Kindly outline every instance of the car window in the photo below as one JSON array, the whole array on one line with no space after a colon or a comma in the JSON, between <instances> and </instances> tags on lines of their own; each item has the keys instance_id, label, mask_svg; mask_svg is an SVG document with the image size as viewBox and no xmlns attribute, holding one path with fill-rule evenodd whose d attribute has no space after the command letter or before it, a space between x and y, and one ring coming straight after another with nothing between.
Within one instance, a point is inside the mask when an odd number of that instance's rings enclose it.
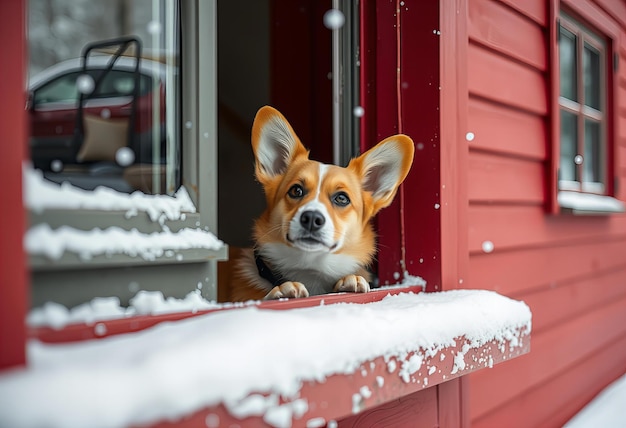
<instances>
[{"instance_id":1,"label":"car window","mask_svg":"<svg viewBox=\"0 0 626 428\"><path fill-rule=\"evenodd\" d=\"M33 100L35 106L48 103L65 102L74 102L78 99L79 93L76 83L76 80L79 74L78 72L71 72L55 79L44 85L35 91Z\"/></svg>"},{"instance_id":2,"label":"car window","mask_svg":"<svg viewBox=\"0 0 626 428\"><path fill-rule=\"evenodd\" d=\"M95 91L91 96L91 98L101 98L127 96L133 95L135 77L132 72L120 70L111 70L105 74ZM152 85L152 78L144 74L140 74L139 83L140 83L139 94L141 96L146 94L149 92Z\"/></svg>"}]
</instances>

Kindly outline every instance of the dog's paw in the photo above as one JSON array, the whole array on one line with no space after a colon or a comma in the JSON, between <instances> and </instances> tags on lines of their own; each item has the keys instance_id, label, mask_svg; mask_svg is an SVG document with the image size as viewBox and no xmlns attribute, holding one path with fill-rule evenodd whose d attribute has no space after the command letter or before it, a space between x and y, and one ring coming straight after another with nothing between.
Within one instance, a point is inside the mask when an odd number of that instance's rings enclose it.
<instances>
[{"instance_id":1,"label":"dog's paw","mask_svg":"<svg viewBox=\"0 0 626 428\"><path fill-rule=\"evenodd\" d=\"M273 288L264 298L264 300L271 300L283 298L299 298L308 297L309 295L308 291L304 285L299 282L295 282L287 281L280 285Z\"/></svg>"},{"instance_id":2,"label":"dog's paw","mask_svg":"<svg viewBox=\"0 0 626 428\"><path fill-rule=\"evenodd\" d=\"M370 287L368 281L364 277L357 275L349 275L344 277L337 282L334 287L334 292L347 292L366 293L370 291Z\"/></svg>"}]
</instances>

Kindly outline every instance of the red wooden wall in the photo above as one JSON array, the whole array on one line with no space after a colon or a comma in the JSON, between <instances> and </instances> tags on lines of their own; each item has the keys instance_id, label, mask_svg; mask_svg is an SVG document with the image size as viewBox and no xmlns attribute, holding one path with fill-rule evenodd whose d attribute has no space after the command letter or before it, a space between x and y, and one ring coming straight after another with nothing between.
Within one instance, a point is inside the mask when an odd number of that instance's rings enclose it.
<instances>
[{"instance_id":1,"label":"red wooden wall","mask_svg":"<svg viewBox=\"0 0 626 428\"><path fill-rule=\"evenodd\" d=\"M3 44L0 71L0 92L2 99L0 106L0 182L3 186L2 195L2 208L0 212L0 369L25 363L25 319L27 300L27 275L22 245L25 222L25 213L22 202L22 163L24 155L26 137L25 90L24 79L25 75L25 6L23 1L1 1L0 6L0 15L3 19L0 29L0 39Z\"/></svg>"},{"instance_id":2,"label":"red wooden wall","mask_svg":"<svg viewBox=\"0 0 626 428\"><path fill-rule=\"evenodd\" d=\"M529 303L533 313L533 336L531 353L508 363L469 376L469 415L473 427L506 427L560 426L605 386L626 371L626 214L616 214L596 217L550 214L546 206L550 196L548 179L551 151L550 110L551 106L550 59L551 20L558 8L554 0L468 0L468 86L467 127L476 137L471 141L463 141L469 146L468 191L469 287L494 290ZM583 0L574 2L579 10L612 22L620 40L619 73L615 82L616 134L616 170L621 183L626 183L626 2L609 0ZM486 240L494 244L494 251L486 254L481 247ZM626 201L626 190L622 184L617 197Z\"/></svg>"}]
</instances>

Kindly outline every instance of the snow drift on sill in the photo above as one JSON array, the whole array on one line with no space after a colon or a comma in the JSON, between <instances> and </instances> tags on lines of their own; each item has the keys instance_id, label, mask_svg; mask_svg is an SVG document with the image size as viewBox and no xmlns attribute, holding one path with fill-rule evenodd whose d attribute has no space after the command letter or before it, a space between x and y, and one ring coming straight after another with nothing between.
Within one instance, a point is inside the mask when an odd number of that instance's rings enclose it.
<instances>
[{"instance_id":1,"label":"snow drift on sill","mask_svg":"<svg viewBox=\"0 0 626 428\"><path fill-rule=\"evenodd\" d=\"M135 229L128 230L115 226L104 229L97 228L87 231L81 230L68 226L62 226L57 229L53 229L47 224L39 224L30 228L25 234L24 245L28 253L32 255L41 255L54 260L61 258L66 251L78 254L81 259L88 260L97 255L127 254L132 257L141 257L146 260L153 260L162 256L173 257L175 250L195 249L200 248L212 250L218 250L224 246L223 242L218 239L210 232L197 228L184 228L176 232L172 232L166 228L161 232L142 233Z\"/></svg>"},{"instance_id":2,"label":"snow drift on sill","mask_svg":"<svg viewBox=\"0 0 626 428\"><path fill-rule=\"evenodd\" d=\"M85 190L72 185L68 181L60 185L44 179L42 171L32 168L31 164L24 164L23 169L24 195L24 202L26 207L36 212L40 212L46 209L86 209L112 211L118 210L127 212L127 216L135 215L139 211L146 212L152 221L156 221L163 215L170 220L177 220L181 218L184 212L196 213L196 208L185 188L181 186L174 196L162 195L148 195L138 191L128 194L116 191L108 187L100 186L93 190Z\"/></svg>"},{"instance_id":3,"label":"snow drift on sill","mask_svg":"<svg viewBox=\"0 0 626 428\"><path fill-rule=\"evenodd\" d=\"M270 393L295 398L304 380L322 380L333 374L352 373L364 362L382 356L404 356L407 352L455 345L455 339L463 336L476 347L494 340L502 342L523 328L530 332L531 314L527 305L489 291L473 290L455 290L441 293L403 293L369 304L336 304L283 311L264 310L254 307L209 314L171 323L162 323L145 331L81 343L52 345L31 341L28 345L28 368L10 371L0 375L0 426L23 427L118 427L177 418L219 403L240 403L252 393Z\"/></svg>"}]
</instances>

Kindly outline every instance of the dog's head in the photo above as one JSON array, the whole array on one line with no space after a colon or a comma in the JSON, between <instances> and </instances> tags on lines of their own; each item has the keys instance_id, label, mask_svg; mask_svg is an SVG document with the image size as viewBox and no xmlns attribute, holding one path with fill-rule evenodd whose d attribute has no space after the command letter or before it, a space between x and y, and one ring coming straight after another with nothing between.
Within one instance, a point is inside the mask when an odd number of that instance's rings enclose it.
<instances>
[{"instance_id":1,"label":"dog's head","mask_svg":"<svg viewBox=\"0 0 626 428\"><path fill-rule=\"evenodd\" d=\"M260 109L256 115L252 131L252 145L256 160L256 177L263 186L267 202L267 208L255 225L255 236L258 248L273 248L277 254L298 253L302 256L310 253L340 255L341 260L364 266L370 262L375 250L374 235L369 221L377 212L391 203L399 186L408 174L413 159L414 149L412 140L403 134L389 137L365 153L351 161L346 168L310 160L307 151L283 115L273 108L267 106Z\"/></svg>"}]
</instances>

